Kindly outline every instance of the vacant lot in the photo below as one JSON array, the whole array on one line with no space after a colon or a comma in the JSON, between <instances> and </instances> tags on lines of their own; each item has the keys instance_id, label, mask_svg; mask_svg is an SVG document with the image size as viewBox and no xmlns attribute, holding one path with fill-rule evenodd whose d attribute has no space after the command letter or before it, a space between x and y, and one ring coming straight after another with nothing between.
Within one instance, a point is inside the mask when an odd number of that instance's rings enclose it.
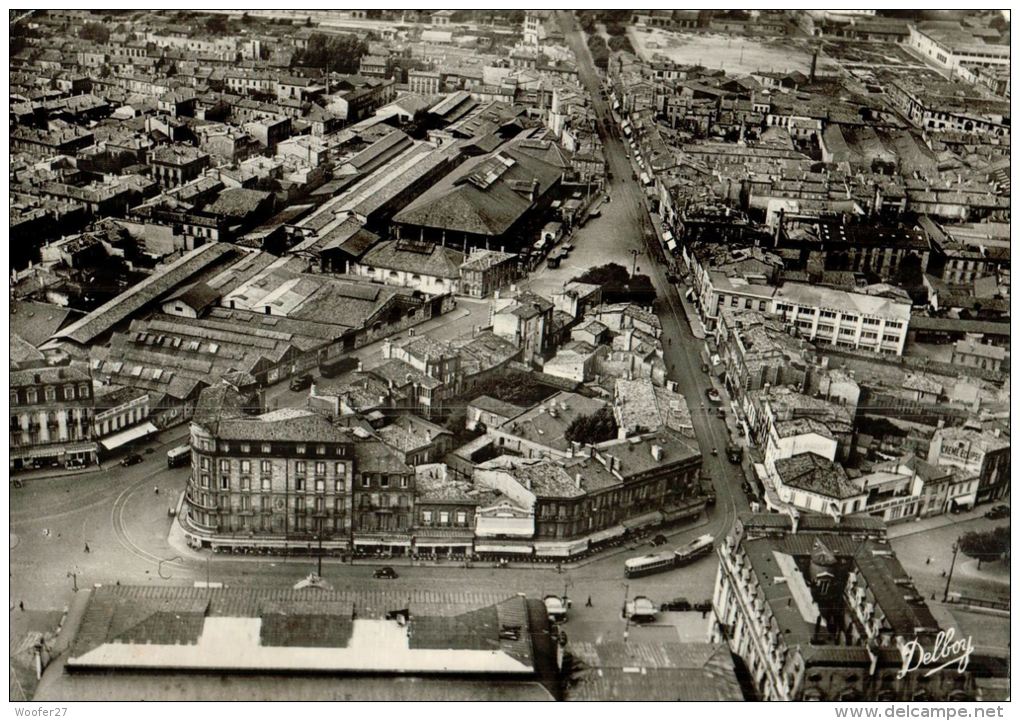
<instances>
[{"instance_id":1,"label":"vacant lot","mask_svg":"<svg viewBox=\"0 0 1020 721\"><path fill-rule=\"evenodd\" d=\"M792 39L766 40L731 36L712 33L682 33L658 30L648 32L638 31L632 25L627 31L638 54L646 60L651 60L653 55L660 54L679 64L700 64L710 68L721 68L729 74L745 74L757 71L791 72L797 70L807 74L811 65L811 54L800 40ZM828 68L832 62L822 58L820 62L821 68Z\"/></svg>"}]
</instances>

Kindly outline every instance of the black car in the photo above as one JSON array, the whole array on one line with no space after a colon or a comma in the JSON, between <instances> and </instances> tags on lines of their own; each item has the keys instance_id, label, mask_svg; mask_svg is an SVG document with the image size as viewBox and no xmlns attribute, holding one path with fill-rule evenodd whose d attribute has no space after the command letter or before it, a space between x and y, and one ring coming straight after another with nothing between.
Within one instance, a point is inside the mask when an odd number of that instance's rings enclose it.
<instances>
[{"instance_id":1,"label":"black car","mask_svg":"<svg viewBox=\"0 0 1020 721\"><path fill-rule=\"evenodd\" d=\"M659 546L664 545L668 542L668 538L662 534L657 534L651 541L651 546Z\"/></svg>"},{"instance_id":2,"label":"black car","mask_svg":"<svg viewBox=\"0 0 1020 721\"><path fill-rule=\"evenodd\" d=\"M996 520L1009 517L1010 515L1010 510L1008 506L1000 504L993 507L984 514L986 518Z\"/></svg>"},{"instance_id":3,"label":"black car","mask_svg":"<svg viewBox=\"0 0 1020 721\"><path fill-rule=\"evenodd\" d=\"M708 388L706 391L706 396L711 403L718 404L722 402L722 397L716 389L712 388Z\"/></svg>"},{"instance_id":4,"label":"black car","mask_svg":"<svg viewBox=\"0 0 1020 721\"><path fill-rule=\"evenodd\" d=\"M692 607L688 599L682 597L671 599L671 601L660 604L660 611L667 612L667 611L684 612L690 611Z\"/></svg>"},{"instance_id":5,"label":"black car","mask_svg":"<svg viewBox=\"0 0 1020 721\"><path fill-rule=\"evenodd\" d=\"M373 577L377 579L397 579L398 575L392 567L386 566L375 569Z\"/></svg>"},{"instance_id":6,"label":"black car","mask_svg":"<svg viewBox=\"0 0 1020 721\"><path fill-rule=\"evenodd\" d=\"M706 612L711 611L712 607L712 600L706 600L701 602L700 602L693 605L691 610L698 612Z\"/></svg>"},{"instance_id":7,"label":"black car","mask_svg":"<svg viewBox=\"0 0 1020 721\"><path fill-rule=\"evenodd\" d=\"M120 462L120 465L125 467L134 465L140 463L142 463L144 459L143 456L137 453L131 453L123 458Z\"/></svg>"},{"instance_id":8,"label":"black car","mask_svg":"<svg viewBox=\"0 0 1020 721\"><path fill-rule=\"evenodd\" d=\"M309 388L313 382L312 376L308 374L306 374L295 377L290 380L289 387L290 391L301 391Z\"/></svg>"}]
</instances>

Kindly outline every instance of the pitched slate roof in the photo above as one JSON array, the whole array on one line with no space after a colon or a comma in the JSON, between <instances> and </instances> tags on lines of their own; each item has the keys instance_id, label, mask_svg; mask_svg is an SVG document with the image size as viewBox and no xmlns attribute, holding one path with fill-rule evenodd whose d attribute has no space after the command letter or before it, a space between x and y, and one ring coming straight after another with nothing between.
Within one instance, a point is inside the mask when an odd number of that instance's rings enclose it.
<instances>
[{"instance_id":1,"label":"pitched slate roof","mask_svg":"<svg viewBox=\"0 0 1020 721\"><path fill-rule=\"evenodd\" d=\"M429 243L425 244L411 243L399 240L382 241L366 253L361 259L361 264L380 268L407 272L434 277L453 279L459 279L459 268L464 258L464 254L451 248Z\"/></svg>"},{"instance_id":2,"label":"pitched slate roof","mask_svg":"<svg viewBox=\"0 0 1020 721\"><path fill-rule=\"evenodd\" d=\"M466 161L458 169L442 178L439 182L394 216L395 223L492 236L502 235L533 206L530 196L533 187L539 197L560 179L561 169L515 148L504 148L491 154Z\"/></svg>"},{"instance_id":3,"label":"pitched slate roof","mask_svg":"<svg viewBox=\"0 0 1020 721\"><path fill-rule=\"evenodd\" d=\"M775 470L784 485L809 492L842 500L856 496L864 495L864 492L849 481L841 465L814 453L803 453L789 458L780 459L775 462Z\"/></svg>"},{"instance_id":4,"label":"pitched slate roof","mask_svg":"<svg viewBox=\"0 0 1020 721\"><path fill-rule=\"evenodd\" d=\"M740 701L744 700L728 648L723 644L666 642L658 643L631 642L626 643L616 642L592 642L570 643L569 650L577 663L565 691L565 699L569 701L605 701L625 699L629 701Z\"/></svg>"},{"instance_id":5,"label":"pitched slate roof","mask_svg":"<svg viewBox=\"0 0 1020 721\"><path fill-rule=\"evenodd\" d=\"M226 257L236 257L237 250L234 246L224 243L210 243L192 250L176 261L157 267L151 275L77 321L53 334L52 340L67 339L83 345L92 341L149 304L165 295L179 285Z\"/></svg>"},{"instance_id":6,"label":"pitched slate roof","mask_svg":"<svg viewBox=\"0 0 1020 721\"><path fill-rule=\"evenodd\" d=\"M351 439L344 429L336 428L323 416L314 412L296 409L281 409L250 418L233 418L219 421L216 430L216 437L226 440L249 441L255 443L263 441L308 442L341 442Z\"/></svg>"}]
</instances>

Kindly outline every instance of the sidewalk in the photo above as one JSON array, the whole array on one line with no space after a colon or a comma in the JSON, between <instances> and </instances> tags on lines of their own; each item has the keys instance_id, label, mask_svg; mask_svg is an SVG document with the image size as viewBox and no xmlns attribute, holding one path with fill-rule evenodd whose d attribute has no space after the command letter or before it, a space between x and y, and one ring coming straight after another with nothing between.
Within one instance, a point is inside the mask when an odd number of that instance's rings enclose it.
<instances>
[{"instance_id":1,"label":"sidewalk","mask_svg":"<svg viewBox=\"0 0 1020 721\"><path fill-rule=\"evenodd\" d=\"M688 286L682 283L676 283L674 286L682 308L692 334L697 340L705 340L707 337L707 332L699 314L689 299L687 298Z\"/></svg>"},{"instance_id":2,"label":"sidewalk","mask_svg":"<svg viewBox=\"0 0 1020 721\"><path fill-rule=\"evenodd\" d=\"M23 482L45 480L68 477L69 476L80 476L105 470L101 464L96 464L81 468L68 469L64 468L55 468L41 469L30 471L21 471L11 474L10 480Z\"/></svg>"},{"instance_id":3,"label":"sidewalk","mask_svg":"<svg viewBox=\"0 0 1020 721\"><path fill-rule=\"evenodd\" d=\"M900 523L888 527L887 535L890 540L945 527L982 518L985 512L990 507L988 503L973 510L956 514L946 513L919 520Z\"/></svg>"},{"instance_id":4,"label":"sidewalk","mask_svg":"<svg viewBox=\"0 0 1020 721\"><path fill-rule=\"evenodd\" d=\"M508 562L502 567L520 569L575 570L605 559L621 555L633 555L639 553L652 537L661 534L669 538L700 528L710 523L710 517L705 513L701 513L695 522L676 526L668 529L655 529L639 538L630 540L617 546L610 546L575 561L557 563L553 557L545 561L523 562ZM173 550L185 559L204 561L210 558L220 558L231 561L262 562L268 557L260 555L240 555L216 553L208 549L196 549L189 546L185 539L185 532L179 521L184 496L182 492L177 507L178 511L171 525L167 540ZM382 564L399 567L423 566L448 567L465 567L465 560L422 559L412 559L406 556L381 556L363 557L343 560L334 556L323 555L323 563L327 565L341 565L374 566ZM276 563L307 563L309 558L315 558L315 553L272 557ZM497 561L471 561L471 566L483 569L500 566Z\"/></svg>"}]
</instances>

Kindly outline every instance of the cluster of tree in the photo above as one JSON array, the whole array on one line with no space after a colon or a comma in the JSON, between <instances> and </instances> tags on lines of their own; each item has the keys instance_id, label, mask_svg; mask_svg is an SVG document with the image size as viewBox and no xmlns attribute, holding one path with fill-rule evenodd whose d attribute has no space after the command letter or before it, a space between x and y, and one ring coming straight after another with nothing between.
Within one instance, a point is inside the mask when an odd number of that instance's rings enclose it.
<instances>
[{"instance_id":1,"label":"cluster of tree","mask_svg":"<svg viewBox=\"0 0 1020 721\"><path fill-rule=\"evenodd\" d=\"M596 32L596 11L586 10L588 11L578 11L577 15L579 24L582 30L587 34L592 34Z\"/></svg>"},{"instance_id":2,"label":"cluster of tree","mask_svg":"<svg viewBox=\"0 0 1020 721\"><path fill-rule=\"evenodd\" d=\"M611 36L608 42L609 49L616 52L625 52L635 54L632 44L626 35Z\"/></svg>"},{"instance_id":3,"label":"cluster of tree","mask_svg":"<svg viewBox=\"0 0 1020 721\"><path fill-rule=\"evenodd\" d=\"M228 18L224 15L217 14L209 17L205 23L205 30L212 35L226 35L228 32Z\"/></svg>"},{"instance_id":4,"label":"cluster of tree","mask_svg":"<svg viewBox=\"0 0 1020 721\"><path fill-rule=\"evenodd\" d=\"M531 374L515 371L511 371L504 374L492 377L473 386L470 392L471 399L486 395L504 402L524 407L529 407L543 400L552 394L556 390L540 383Z\"/></svg>"},{"instance_id":5,"label":"cluster of tree","mask_svg":"<svg viewBox=\"0 0 1020 721\"><path fill-rule=\"evenodd\" d=\"M998 560L1010 551L1010 525L1003 525L986 532L974 531L965 533L960 539L960 550L966 555L977 560L979 570L982 562Z\"/></svg>"},{"instance_id":6,"label":"cluster of tree","mask_svg":"<svg viewBox=\"0 0 1020 721\"><path fill-rule=\"evenodd\" d=\"M588 36L588 47L591 53L594 63L596 67L604 70L608 68L610 52L605 40L600 34L595 33Z\"/></svg>"},{"instance_id":7,"label":"cluster of tree","mask_svg":"<svg viewBox=\"0 0 1020 721\"><path fill-rule=\"evenodd\" d=\"M79 32L79 38L101 44L109 43L110 31L105 24L96 22L88 22L84 24Z\"/></svg>"},{"instance_id":8,"label":"cluster of tree","mask_svg":"<svg viewBox=\"0 0 1020 721\"><path fill-rule=\"evenodd\" d=\"M565 433L565 439L569 442L576 442L582 444L594 444L617 438L618 427L611 407L606 406L591 414L575 418L569 425Z\"/></svg>"},{"instance_id":9,"label":"cluster of tree","mask_svg":"<svg viewBox=\"0 0 1020 721\"><path fill-rule=\"evenodd\" d=\"M572 279L578 282L600 285L602 289L603 300L608 303L632 302L641 305L651 305L657 296L649 276L641 274L630 275L626 268L615 263L610 263L605 265L590 268L582 274Z\"/></svg>"},{"instance_id":10,"label":"cluster of tree","mask_svg":"<svg viewBox=\"0 0 1020 721\"><path fill-rule=\"evenodd\" d=\"M330 72L351 73L357 72L360 66L360 60L368 51L367 45L356 36L348 34L330 35L314 33L310 36L306 50L296 52L293 59L293 65L320 68L328 68Z\"/></svg>"}]
</instances>

